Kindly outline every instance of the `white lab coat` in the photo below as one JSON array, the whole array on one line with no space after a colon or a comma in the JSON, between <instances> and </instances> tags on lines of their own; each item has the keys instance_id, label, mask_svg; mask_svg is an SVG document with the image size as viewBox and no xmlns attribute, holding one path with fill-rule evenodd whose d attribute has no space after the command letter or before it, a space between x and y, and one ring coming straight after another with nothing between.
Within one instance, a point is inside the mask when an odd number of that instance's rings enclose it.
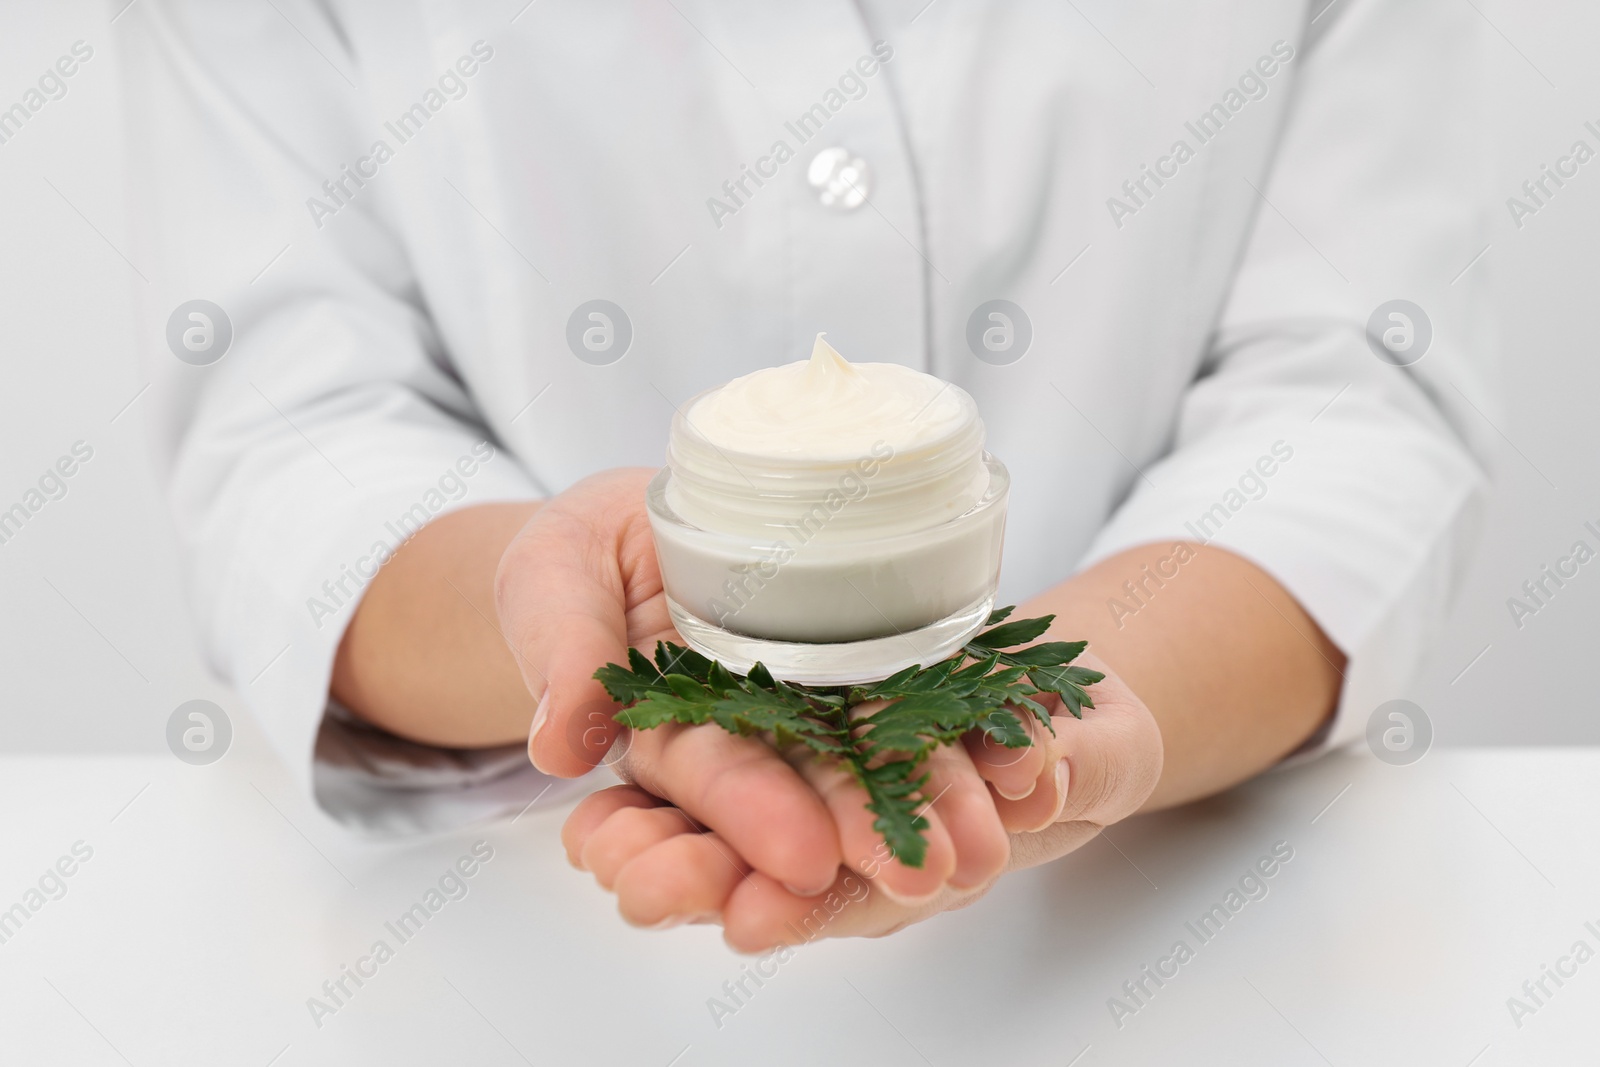
<instances>
[{"instance_id":1,"label":"white lab coat","mask_svg":"<svg viewBox=\"0 0 1600 1067\"><path fill-rule=\"evenodd\" d=\"M325 721L330 663L361 586L412 523L476 503L547 496L604 467L660 464L673 406L737 374L804 357L819 329L850 359L902 362L956 382L974 396L1013 482L1001 597L1018 601L1110 553L1141 543L1205 539L1255 561L1285 585L1350 658L1339 714L1317 747L1358 737L1377 704L1403 693L1444 610L1483 496L1492 404L1481 288L1488 203L1478 145L1479 16L1454 2L1342 0L1313 21L1304 3L813 2L455 2L146 0L122 16L138 259L150 280L146 331L162 455L207 653L332 814L373 828L437 827L523 803L544 785L517 753L458 754L443 770L402 774L419 756L341 758ZM216 302L232 321L232 348L209 367L179 362L163 342L168 314L194 297ZM1370 312L1395 297L1420 304L1432 323L1431 349L1408 368L1376 359L1363 332ZM569 345L569 318L590 300L610 300L627 317L577 318L595 344L631 332L624 355ZM807 170L821 149L865 163L816 188ZM999 320L974 311L997 298L1023 309ZM1137 626L1138 589L1114 614Z\"/></svg>"}]
</instances>

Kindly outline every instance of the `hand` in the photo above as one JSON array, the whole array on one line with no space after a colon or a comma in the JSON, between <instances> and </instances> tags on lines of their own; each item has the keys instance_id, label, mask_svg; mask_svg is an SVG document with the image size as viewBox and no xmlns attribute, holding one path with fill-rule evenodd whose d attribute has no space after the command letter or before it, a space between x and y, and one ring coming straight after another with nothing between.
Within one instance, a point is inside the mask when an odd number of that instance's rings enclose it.
<instances>
[{"instance_id":1,"label":"hand","mask_svg":"<svg viewBox=\"0 0 1600 1067\"><path fill-rule=\"evenodd\" d=\"M581 775L606 758L621 727L612 718L618 707L591 674L606 662L625 662L629 646L651 651L659 639L683 643L671 625L645 507L645 488L654 471L639 469L606 471L581 481L539 508L510 542L500 559L494 582L500 628L512 650L527 689L539 700L528 734L529 758L544 772L566 777ZM737 738L711 725L693 728L667 727L624 740L634 748L641 778L678 806L653 814L638 810L619 815L616 831L636 843L664 839L663 826L709 826L754 866L779 882L815 890L830 884L840 863L837 833L824 802L778 754L755 738Z\"/></svg>"},{"instance_id":2,"label":"hand","mask_svg":"<svg viewBox=\"0 0 1600 1067\"><path fill-rule=\"evenodd\" d=\"M530 759L542 772L573 778L589 771L603 759L620 728L611 718L617 707L591 673L606 662L624 662L629 645L652 648L657 640L674 640L645 506L645 488L654 471L636 468L609 470L582 480L540 507L504 548L494 579L495 604L502 632L513 653L526 686L539 701L528 734Z\"/></svg>"},{"instance_id":3,"label":"hand","mask_svg":"<svg viewBox=\"0 0 1600 1067\"><path fill-rule=\"evenodd\" d=\"M1080 721L1064 713L1051 716L1056 736L1039 729L1032 749L1006 750L987 746L979 734L930 758L929 855L921 871L900 866L871 829L864 796L846 774L809 755L795 756L800 772L826 802L837 824L845 865L821 893L800 893L749 861L731 837L702 827L659 798L723 772L699 762L664 762L637 742L618 767L644 784L613 787L587 797L569 817L562 834L570 861L618 894L621 914L636 925L658 927L689 921L721 921L730 946L749 953L824 936L879 936L980 898L1003 873L1044 862L1074 850L1109 824L1138 811L1160 778L1163 753L1160 731L1146 706L1108 667L1087 653L1079 662L1105 672L1106 679L1090 689L1096 704ZM790 827L778 821L762 828L766 839L786 839Z\"/></svg>"},{"instance_id":4,"label":"hand","mask_svg":"<svg viewBox=\"0 0 1600 1067\"><path fill-rule=\"evenodd\" d=\"M802 892L819 892L832 883L844 858L856 866L871 861L878 839L853 780L798 753L780 754L758 739L735 737L712 725L663 727L618 738L617 706L591 674L605 662L624 662L629 645L649 650L661 639L682 642L671 626L643 500L650 470L611 470L583 480L539 508L504 550L494 582L500 623L529 691L540 699L529 732L529 756L538 768L562 776L581 775L606 757L620 773L673 806L650 812L635 804L620 812L611 832L626 850L664 841L686 828L712 830L705 840L673 846L697 850L704 859L719 841L743 864ZM974 886L991 879L1006 859L1005 826L964 748L952 747L933 757L928 859L922 869L911 869L883 855L881 887L905 900L925 900L945 885ZM1000 777L1013 781L1039 761L1009 766L990 760ZM1018 803L1045 807L1039 821L1053 809L1048 795Z\"/></svg>"}]
</instances>

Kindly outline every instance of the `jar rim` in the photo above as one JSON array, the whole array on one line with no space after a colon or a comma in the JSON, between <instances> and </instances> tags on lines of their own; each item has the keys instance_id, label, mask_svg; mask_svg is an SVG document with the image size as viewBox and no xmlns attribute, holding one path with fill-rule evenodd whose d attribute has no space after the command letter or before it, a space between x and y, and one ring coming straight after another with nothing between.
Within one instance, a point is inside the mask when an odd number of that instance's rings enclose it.
<instances>
[{"instance_id":1,"label":"jar rim","mask_svg":"<svg viewBox=\"0 0 1600 1067\"><path fill-rule=\"evenodd\" d=\"M862 546L890 545L907 538L928 536L971 520L997 506L1003 506L1009 496L1010 476L1006 465L990 452L982 451L979 457L989 476L987 485L972 506L953 516L945 517L932 524L875 536L853 538L846 542L852 551L859 551ZM714 540L744 544L753 542L750 535L706 528L692 523L677 512L667 500L666 487L678 472L669 464L659 469L646 488L647 510L652 519L669 523L681 531Z\"/></svg>"}]
</instances>

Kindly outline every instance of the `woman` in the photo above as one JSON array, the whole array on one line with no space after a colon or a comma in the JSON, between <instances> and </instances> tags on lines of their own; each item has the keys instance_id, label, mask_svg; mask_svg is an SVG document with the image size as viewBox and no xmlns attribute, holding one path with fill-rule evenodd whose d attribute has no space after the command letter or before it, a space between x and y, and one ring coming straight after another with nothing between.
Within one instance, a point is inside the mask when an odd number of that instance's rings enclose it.
<instances>
[{"instance_id":1,"label":"woman","mask_svg":"<svg viewBox=\"0 0 1600 1067\"><path fill-rule=\"evenodd\" d=\"M1346 742L1406 681L1443 609L1482 498L1487 383L1476 363L1481 183L1475 140L1476 15L1446 3L1194 4L1163 12L1036 3L819 4L387 5L349 0L251 8L151 0L128 14L130 142L152 294L150 363L167 405L163 454L209 652L332 815L373 828L439 827L524 806L607 756L631 783L589 797L568 822L567 846L642 924L713 918L742 949L776 944L827 888L862 873L880 890L827 926L829 934L881 932L974 897L1006 870L1060 856L1123 816L1212 794L1280 762ZM655 729L613 751L612 705L592 671L670 633L641 498L677 404L736 375L802 357L819 330L850 358L905 363L972 393L1014 480L1001 599L1089 644L1105 673L1094 712L1012 761L969 743L939 756L924 868L880 855L859 795L832 771L707 727Z\"/></svg>"}]
</instances>

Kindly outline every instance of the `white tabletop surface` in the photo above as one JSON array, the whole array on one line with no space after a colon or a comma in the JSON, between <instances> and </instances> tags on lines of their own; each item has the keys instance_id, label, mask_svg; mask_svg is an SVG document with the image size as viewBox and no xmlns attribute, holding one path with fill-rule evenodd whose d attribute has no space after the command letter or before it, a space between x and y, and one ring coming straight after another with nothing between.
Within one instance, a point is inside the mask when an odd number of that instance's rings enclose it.
<instances>
[{"instance_id":1,"label":"white tabletop surface","mask_svg":"<svg viewBox=\"0 0 1600 1067\"><path fill-rule=\"evenodd\" d=\"M397 844L356 841L323 820L273 760L234 753L206 768L154 756L0 758L0 910L11 906L78 842L93 852L0 948L0 1063L33 1065L596 1064L690 1067L706 1064L1274 1064L1537 1065L1600 1063L1600 959L1562 964L1577 973L1517 1020L1506 1005L1581 941L1599 951L1600 843L1600 750L1436 750L1412 767L1392 767L1355 752L1275 775L1197 807L1123 825L1051 867L1008 877L984 902L885 939L808 944L719 1025L707 1003L751 961L725 949L714 926L645 933L625 926L607 895L566 864L556 841L565 806L455 835ZM386 928L480 839L494 856L404 945ZM1188 928L1280 841L1294 857L1206 944ZM307 1001L382 938L395 950L335 1013L314 1023ZM1194 956L1118 1026L1108 1004L1181 939Z\"/></svg>"}]
</instances>

